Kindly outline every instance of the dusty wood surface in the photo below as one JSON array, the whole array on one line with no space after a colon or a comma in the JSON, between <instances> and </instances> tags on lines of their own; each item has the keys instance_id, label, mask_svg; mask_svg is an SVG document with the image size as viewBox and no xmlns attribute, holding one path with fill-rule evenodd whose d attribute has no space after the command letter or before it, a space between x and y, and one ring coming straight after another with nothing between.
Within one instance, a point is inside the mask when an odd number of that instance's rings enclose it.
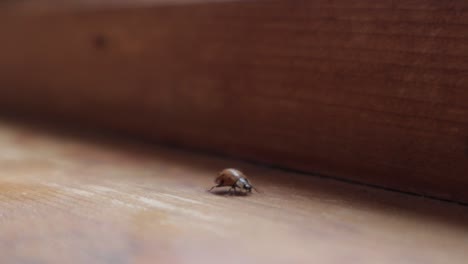
<instances>
[{"instance_id":1,"label":"dusty wood surface","mask_svg":"<svg viewBox=\"0 0 468 264\"><path fill-rule=\"evenodd\" d=\"M0 73L0 101L2 109L22 110L45 115L58 115L72 122L88 122L128 132L154 140L213 151L249 159L455 200L468 201L468 81L467 2L462 0L380 1L309 1L255 1L195 4L71 13L63 11L47 15L0 16Z\"/></svg>"},{"instance_id":2,"label":"dusty wood surface","mask_svg":"<svg viewBox=\"0 0 468 264\"><path fill-rule=\"evenodd\" d=\"M278 171L214 157L100 138L79 139L66 134L51 134L41 130L15 126L1 122L0 130L0 263L373 263L466 263L468 239L468 209L458 205L357 186L319 178ZM205 191L212 185L215 172L225 167L238 167L243 169L263 193L249 196L227 196L222 192L214 194Z\"/></svg>"}]
</instances>

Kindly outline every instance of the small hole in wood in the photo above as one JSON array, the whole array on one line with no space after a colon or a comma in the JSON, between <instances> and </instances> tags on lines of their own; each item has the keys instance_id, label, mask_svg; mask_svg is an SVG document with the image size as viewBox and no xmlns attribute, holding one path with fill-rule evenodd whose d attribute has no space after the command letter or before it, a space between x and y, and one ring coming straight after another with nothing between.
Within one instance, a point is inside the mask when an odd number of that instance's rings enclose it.
<instances>
[{"instance_id":1,"label":"small hole in wood","mask_svg":"<svg viewBox=\"0 0 468 264\"><path fill-rule=\"evenodd\" d=\"M105 35L99 34L95 36L93 40L94 47L99 50L102 50L107 48L108 46L108 39Z\"/></svg>"}]
</instances>

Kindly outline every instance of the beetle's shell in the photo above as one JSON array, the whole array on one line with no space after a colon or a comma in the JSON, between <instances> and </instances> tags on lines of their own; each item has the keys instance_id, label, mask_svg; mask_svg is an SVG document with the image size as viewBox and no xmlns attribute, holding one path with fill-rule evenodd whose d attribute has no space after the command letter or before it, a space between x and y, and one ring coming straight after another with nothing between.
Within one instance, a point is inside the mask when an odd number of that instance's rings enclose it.
<instances>
[{"instance_id":1,"label":"beetle's shell","mask_svg":"<svg viewBox=\"0 0 468 264\"><path fill-rule=\"evenodd\" d=\"M215 181L216 184L221 184L221 186L231 186L235 184L240 178L244 178L247 179L247 177L240 171L235 169L229 168L222 171L221 171Z\"/></svg>"}]
</instances>

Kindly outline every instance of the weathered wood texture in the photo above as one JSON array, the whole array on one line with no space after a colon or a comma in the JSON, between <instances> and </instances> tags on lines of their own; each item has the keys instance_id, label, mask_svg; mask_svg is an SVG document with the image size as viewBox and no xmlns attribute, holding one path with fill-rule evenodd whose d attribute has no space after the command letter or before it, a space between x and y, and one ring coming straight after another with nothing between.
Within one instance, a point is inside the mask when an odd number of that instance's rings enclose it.
<instances>
[{"instance_id":1,"label":"weathered wood texture","mask_svg":"<svg viewBox=\"0 0 468 264\"><path fill-rule=\"evenodd\" d=\"M0 122L0 263L189 263L193 264L228 263L363 263L409 263L413 264L466 263L468 239L468 208L452 204L318 178L259 167L233 161L100 138L81 140L65 135L60 136L42 131L14 127ZM217 172L224 167L240 167L263 192L247 196L227 196L222 193L212 194L205 191L212 185Z\"/></svg>"},{"instance_id":2,"label":"weathered wood texture","mask_svg":"<svg viewBox=\"0 0 468 264\"><path fill-rule=\"evenodd\" d=\"M346 1L310 1L262 1L228 2L80 12L67 11L38 15L14 15L10 7L0 19L0 101L2 110L20 110L36 114L55 115L69 121L100 125L158 141L207 150L302 170L321 173L388 187L468 202L468 62L468 2L430 0L408 1Z\"/></svg>"}]
</instances>

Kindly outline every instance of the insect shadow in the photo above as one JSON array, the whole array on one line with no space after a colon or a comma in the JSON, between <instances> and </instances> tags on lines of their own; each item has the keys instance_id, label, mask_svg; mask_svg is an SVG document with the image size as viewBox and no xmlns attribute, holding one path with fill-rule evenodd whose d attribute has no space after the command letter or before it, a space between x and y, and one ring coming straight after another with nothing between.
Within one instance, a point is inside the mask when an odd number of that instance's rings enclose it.
<instances>
[{"instance_id":1,"label":"insect shadow","mask_svg":"<svg viewBox=\"0 0 468 264\"><path fill-rule=\"evenodd\" d=\"M215 195L224 196L248 196L249 194L248 192L236 191L231 190L227 189L214 189L210 191L206 190L209 192Z\"/></svg>"}]
</instances>

